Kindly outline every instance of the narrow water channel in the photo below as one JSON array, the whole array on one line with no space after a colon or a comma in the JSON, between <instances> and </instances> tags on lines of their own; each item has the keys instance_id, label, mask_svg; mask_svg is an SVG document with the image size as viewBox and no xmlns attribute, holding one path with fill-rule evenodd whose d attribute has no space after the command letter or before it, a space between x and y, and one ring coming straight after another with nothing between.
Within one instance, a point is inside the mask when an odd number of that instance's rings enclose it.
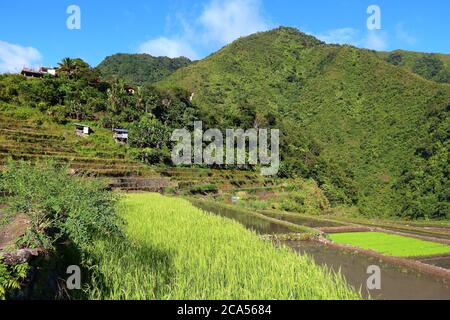
<instances>
[{"instance_id":1,"label":"narrow water channel","mask_svg":"<svg viewBox=\"0 0 450 320\"><path fill-rule=\"evenodd\" d=\"M435 277L381 261L375 258L362 254L350 252L328 247L320 243L301 241L288 241L283 243L302 255L306 254L313 258L317 264L325 266L335 272L340 272L346 280L355 290L360 291L365 298L389 300L422 299L450 300L450 284ZM213 204L194 201L194 205L201 209L239 222L249 229L261 234L272 234L294 232L287 227L252 216L237 209L218 207ZM368 267L374 265L379 266L381 271L381 290L368 290L366 283L369 276L367 273ZM445 257L435 261L423 262L444 266L450 261Z\"/></svg>"}]
</instances>

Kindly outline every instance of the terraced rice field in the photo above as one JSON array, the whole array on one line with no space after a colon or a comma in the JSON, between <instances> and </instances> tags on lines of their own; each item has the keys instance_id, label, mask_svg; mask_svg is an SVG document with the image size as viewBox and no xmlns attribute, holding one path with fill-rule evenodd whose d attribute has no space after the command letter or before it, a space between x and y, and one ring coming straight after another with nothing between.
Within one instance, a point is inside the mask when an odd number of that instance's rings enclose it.
<instances>
[{"instance_id":1,"label":"terraced rice field","mask_svg":"<svg viewBox=\"0 0 450 320\"><path fill-rule=\"evenodd\" d=\"M331 234L329 235L330 239L336 243L355 246L367 250L372 250L389 256L404 257L415 257L448 254L450 253L450 246L443 244L397 235L377 232L357 232L353 233L343 233Z\"/></svg>"},{"instance_id":2,"label":"terraced rice field","mask_svg":"<svg viewBox=\"0 0 450 320\"><path fill-rule=\"evenodd\" d=\"M8 159L29 161L31 162L51 160L60 163L69 163L73 172L94 177L110 179L113 187L124 190L145 190L152 191L161 190L169 185L168 179L161 179L160 175L153 169L133 159L129 154L127 146L119 145L113 141L112 134L108 129L97 128L95 134L86 139L75 135L74 128L69 124L64 126L51 123L47 123L40 125L36 124L31 110L29 119L16 119L14 115L0 114L0 167L5 164Z\"/></svg>"},{"instance_id":3,"label":"terraced rice field","mask_svg":"<svg viewBox=\"0 0 450 320\"><path fill-rule=\"evenodd\" d=\"M97 274L88 291L90 298L99 299L267 299L359 299L360 295L351 290L341 277L331 273L327 269L317 266L310 258L298 255L286 247L277 248L270 242L261 240L255 232L250 231L235 221L211 214L194 207L186 200L145 193L128 195L123 199L121 213L127 223L125 231L128 242L123 239L96 242L92 249L97 262L96 266Z\"/></svg>"},{"instance_id":4,"label":"terraced rice field","mask_svg":"<svg viewBox=\"0 0 450 320\"><path fill-rule=\"evenodd\" d=\"M256 172L237 170L220 170L197 168L168 168L159 170L159 173L163 176L177 182L180 188L187 188L201 184L212 184L217 185L220 190L237 190L247 188L263 188L275 186L277 182L276 179L263 177Z\"/></svg>"},{"instance_id":5,"label":"terraced rice field","mask_svg":"<svg viewBox=\"0 0 450 320\"><path fill-rule=\"evenodd\" d=\"M46 122L42 124L36 124L38 115L34 109L29 109L24 120L13 113L0 113L0 167L5 164L8 158L30 161L51 160L62 163L70 163L70 167L76 172L95 177L110 178L113 188L129 191L139 190L150 191L161 191L168 186L178 186L180 190L187 189L193 186L212 184L216 185L219 189L262 188L274 186L277 182L272 179L262 177L257 173L238 170L216 170L197 168L152 168L131 158L128 146L119 145L114 142L110 130L96 127L94 134L87 138L76 136L72 124L60 125Z\"/></svg>"}]
</instances>

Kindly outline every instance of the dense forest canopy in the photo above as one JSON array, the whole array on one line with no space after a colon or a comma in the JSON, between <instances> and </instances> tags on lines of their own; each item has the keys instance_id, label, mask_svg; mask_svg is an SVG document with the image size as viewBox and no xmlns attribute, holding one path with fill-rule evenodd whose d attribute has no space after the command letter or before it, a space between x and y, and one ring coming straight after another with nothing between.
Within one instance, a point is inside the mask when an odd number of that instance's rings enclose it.
<instances>
[{"instance_id":1,"label":"dense forest canopy","mask_svg":"<svg viewBox=\"0 0 450 320\"><path fill-rule=\"evenodd\" d=\"M389 63L396 66L404 68L428 80L440 83L450 83L450 55L412 52L400 50L398 50L391 52L380 52L377 54Z\"/></svg>"},{"instance_id":2,"label":"dense forest canopy","mask_svg":"<svg viewBox=\"0 0 450 320\"><path fill-rule=\"evenodd\" d=\"M191 62L188 58L182 57L172 59L167 57L156 57L146 54L117 54L108 57L103 61L96 68L104 79L110 79L116 77L118 77L126 81L130 84L140 84L138 85L157 82L177 70L190 64Z\"/></svg>"}]
</instances>

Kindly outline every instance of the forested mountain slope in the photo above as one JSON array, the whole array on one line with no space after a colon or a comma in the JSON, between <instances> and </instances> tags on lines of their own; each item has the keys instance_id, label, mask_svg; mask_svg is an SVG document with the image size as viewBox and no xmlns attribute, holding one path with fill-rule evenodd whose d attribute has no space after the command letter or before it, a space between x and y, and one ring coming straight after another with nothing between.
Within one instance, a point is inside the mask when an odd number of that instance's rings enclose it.
<instances>
[{"instance_id":1,"label":"forested mountain slope","mask_svg":"<svg viewBox=\"0 0 450 320\"><path fill-rule=\"evenodd\" d=\"M400 216L420 218L450 218L448 202L449 196L448 167L450 86L429 81L404 69L390 64L375 52L348 46L328 45L293 28L281 28L240 39L205 59L179 70L159 83L160 87L180 87L194 93L193 103L199 106L203 118L207 126L225 128L237 126L247 128L256 126L278 128L282 130L283 175L300 175L313 177L318 181L333 205L357 205L364 214L372 216Z\"/></svg>"},{"instance_id":2,"label":"forested mountain slope","mask_svg":"<svg viewBox=\"0 0 450 320\"><path fill-rule=\"evenodd\" d=\"M188 65L192 62L187 58L181 57L172 59L167 57L156 57L146 54L116 54L108 57L99 64L97 68L102 76L106 79L114 77L122 78L123 79L131 84L140 84L157 82L180 68Z\"/></svg>"},{"instance_id":3,"label":"forested mountain slope","mask_svg":"<svg viewBox=\"0 0 450 320\"><path fill-rule=\"evenodd\" d=\"M404 68L429 80L441 83L450 83L450 55L446 54L440 54L424 53L400 50L396 50L391 52L378 52L378 55L384 59L389 63L396 66Z\"/></svg>"}]
</instances>

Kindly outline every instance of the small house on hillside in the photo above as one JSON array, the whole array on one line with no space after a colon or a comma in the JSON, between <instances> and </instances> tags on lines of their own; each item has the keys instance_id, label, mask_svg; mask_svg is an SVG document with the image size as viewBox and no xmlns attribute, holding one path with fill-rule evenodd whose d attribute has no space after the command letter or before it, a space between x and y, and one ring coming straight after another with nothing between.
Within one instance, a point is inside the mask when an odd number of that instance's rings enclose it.
<instances>
[{"instance_id":1,"label":"small house on hillside","mask_svg":"<svg viewBox=\"0 0 450 320\"><path fill-rule=\"evenodd\" d=\"M45 75L49 75L56 76L56 69L44 67L42 67L37 70L36 70L29 68L23 68L21 72L22 75L28 78L41 78L45 76Z\"/></svg>"},{"instance_id":2,"label":"small house on hillside","mask_svg":"<svg viewBox=\"0 0 450 320\"><path fill-rule=\"evenodd\" d=\"M75 126L76 134L83 137L86 137L93 133L93 132L92 128L86 125L76 123Z\"/></svg>"},{"instance_id":3,"label":"small house on hillside","mask_svg":"<svg viewBox=\"0 0 450 320\"><path fill-rule=\"evenodd\" d=\"M28 68L23 68L21 72L21 76L22 75L28 78L40 78L44 76L44 73L40 72L39 70L35 70Z\"/></svg>"},{"instance_id":4,"label":"small house on hillside","mask_svg":"<svg viewBox=\"0 0 450 320\"><path fill-rule=\"evenodd\" d=\"M118 143L126 144L128 141L128 130L125 129L115 128L113 130L113 136L114 140Z\"/></svg>"}]
</instances>

